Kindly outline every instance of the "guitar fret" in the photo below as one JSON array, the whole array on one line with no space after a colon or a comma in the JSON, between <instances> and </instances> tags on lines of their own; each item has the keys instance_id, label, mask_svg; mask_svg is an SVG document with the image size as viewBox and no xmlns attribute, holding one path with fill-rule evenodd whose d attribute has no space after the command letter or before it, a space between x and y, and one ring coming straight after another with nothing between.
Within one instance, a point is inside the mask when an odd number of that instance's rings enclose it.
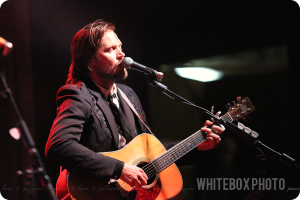
<instances>
[{"instance_id":1,"label":"guitar fret","mask_svg":"<svg viewBox=\"0 0 300 200\"><path fill-rule=\"evenodd\" d=\"M225 121L230 122L234 121L233 120L230 114L228 113L225 114L221 117L219 117Z\"/></svg>"},{"instance_id":2,"label":"guitar fret","mask_svg":"<svg viewBox=\"0 0 300 200\"><path fill-rule=\"evenodd\" d=\"M193 149L199 144L205 140L205 139L202 134L204 134L200 131L198 131L186 139L170 149L166 152L158 157L152 161L153 165L157 171L158 173L165 169L167 167L174 163L174 162Z\"/></svg>"},{"instance_id":3,"label":"guitar fret","mask_svg":"<svg viewBox=\"0 0 300 200\"><path fill-rule=\"evenodd\" d=\"M157 172L158 173L159 173L172 164L177 160L199 145L199 144L205 140L205 137L203 136L204 132L203 134L200 130L195 133L178 144L159 156L152 161L153 165ZM224 121L231 122L233 121L232 114L232 113L227 112L227 113L220 117L220 118L224 120Z\"/></svg>"},{"instance_id":4,"label":"guitar fret","mask_svg":"<svg viewBox=\"0 0 300 200\"><path fill-rule=\"evenodd\" d=\"M205 140L204 132L203 134L200 130L195 133L170 149L156 158L152 161L153 165L158 173L159 173L172 164L177 160L199 145L199 144ZM225 121L230 122L234 121L233 118L234 114L239 110L240 105L236 105L238 106L231 109L231 110L222 116L220 118ZM251 104L250 100L249 99L245 97L242 102L244 106L246 100L247 102ZM252 112L254 111L254 108L252 104L251 108L248 108L247 111Z\"/></svg>"}]
</instances>

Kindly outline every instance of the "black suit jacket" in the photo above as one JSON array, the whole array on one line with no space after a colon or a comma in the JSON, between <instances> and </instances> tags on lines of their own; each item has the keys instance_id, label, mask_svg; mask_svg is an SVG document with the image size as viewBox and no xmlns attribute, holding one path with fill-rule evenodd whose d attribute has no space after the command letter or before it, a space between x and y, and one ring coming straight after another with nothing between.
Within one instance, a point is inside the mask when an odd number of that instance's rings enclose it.
<instances>
[{"instance_id":1,"label":"black suit jacket","mask_svg":"<svg viewBox=\"0 0 300 200\"><path fill-rule=\"evenodd\" d=\"M123 162L94 152L104 152L118 150L119 137L117 127L112 113L103 95L100 90L90 79L86 81L73 84L67 84L60 88L57 94L57 115L52 126L46 146L46 157L51 161L71 171L77 171L91 176L107 183L110 178L119 178L124 164ZM148 132L146 128L142 124L131 110L119 93L118 94L121 107L129 122L132 138L143 132ZM137 96L133 90L127 86L121 84L117 84L118 90L121 89L129 99L145 123L146 117L139 100Z\"/></svg>"},{"instance_id":2,"label":"black suit jacket","mask_svg":"<svg viewBox=\"0 0 300 200\"><path fill-rule=\"evenodd\" d=\"M112 113L103 95L98 87L89 79L84 82L79 82L75 84L67 84L60 88L57 94L57 115L53 123L46 146L46 156L48 160L65 168L69 171L74 171L91 177L97 179L106 184L112 178L118 179L122 171L124 162L95 152L105 152L117 150L119 139L117 127ZM132 139L141 133L147 133L148 131L135 114L131 110L120 94L118 93L121 107L130 125ZM147 123L146 116L139 99L135 93L130 87L121 84L117 84L118 90L121 89L131 102L145 123ZM196 148L175 163L179 165L194 164L197 160L199 154ZM170 142L164 145L167 150L179 142Z\"/></svg>"}]
</instances>

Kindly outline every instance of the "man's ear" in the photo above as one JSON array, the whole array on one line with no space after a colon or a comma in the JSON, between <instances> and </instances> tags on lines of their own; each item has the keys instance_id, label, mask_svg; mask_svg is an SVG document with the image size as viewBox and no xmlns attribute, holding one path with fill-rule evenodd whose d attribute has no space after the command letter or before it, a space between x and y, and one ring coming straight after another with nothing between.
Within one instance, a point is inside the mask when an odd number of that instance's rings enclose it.
<instances>
[{"instance_id":1,"label":"man's ear","mask_svg":"<svg viewBox=\"0 0 300 200\"><path fill-rule=\"evenodd\" d=\"M88 60L88 66L91 68L93 68L95 63L95 59L92 55Z\"/></svg>"},{"instance_id":2,"label":"man's ear","mask_svg":"<svg viewBox=\"0 0 300 200\"><path fill-rule=\"evenodd\" d=\"M92 71L92 70L94 63L94 59L92 56L88 61L88 68L91 73Z\"/></svg>"}]
</instances>

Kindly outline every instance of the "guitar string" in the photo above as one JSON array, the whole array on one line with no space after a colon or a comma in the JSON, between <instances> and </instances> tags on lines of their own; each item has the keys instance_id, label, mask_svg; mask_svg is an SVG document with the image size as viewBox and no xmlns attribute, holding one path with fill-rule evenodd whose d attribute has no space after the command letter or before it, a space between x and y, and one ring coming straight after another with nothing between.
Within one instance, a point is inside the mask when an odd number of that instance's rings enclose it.
<instances>
[{"instance_id":1,"label":"guitar string","mask_svg":"<svg viewBox=\"0 0 300 200\"><path fill-rule=\"evenodd\" d=\"M128 196L126 191L126 187L128 190L132 188L131 187L127 184L124 182L126 184L122 184L118 182L116 184L120 186L118 187L117 185L117 187L120 191L121 193L127 196ZM130 188L127 187L129 186Z\"/></svg>"},{"instance_id":2,"label":"guitar string","mask_svg":"<svg viewBox=\"0 0 300 200\"><path fill-rule=\"evenodd\" d=\"M172 155L176 154L178 155L182 153L182 152L177 151L179 150L179 147L187 146L186 145L187 142L193 142L189 140L193 139L192 140L195 138L193 137L191 137L196 135L194 134L188 138L179 144L178 145L175 149L172 149L172 150L165 153L154 159L156 160L153 162L155 162L159 165L161 163L159 159L164 159L170 155L174 154ZM147 169L148 168L144 169L147 170ZM199 133L198 131L197 133Z\"/></svg>"},{"instance_id":3,"label":"guitar string","mask_svg":"<svg viewBox=\"0 0 300 200\"><path fill-rule=\"evenodd\" d=\"M186 148L184 152L183 151L179 151L179 149L178 147L182 147L186 146L186 143L193 143L196 145L198 145L199 141L199 138L194 136L200 135L198 134L203 132L199 131L195 134L194 134L188 138L187 139L187 140L182 142L180 145L171 151L164 154L162 155L164 156L157 157L155 160L158 167L158 168L162 168L162 169L158 171L161 171L167 167L165 162L165 160L169 161L167 164L170 165L169 163L170 161L170 155L175 155L180 158L181 157L185 154L189 152ZM152 170L148 168L148 170L146 170L146 173L150 173L148 174L152 177L155 173L156 170L155 169L153 170L152 168ZM202 135L201 134L201 138L204 142L204 139ZM164 159L164 161L161 161L161 159ZM173 163L173 159L171 162L172 162L171 164ZM150 163L149 167L151 165ZM198 143L195 143L196 142ZM149 170L151 171L148 171Z\"/></svg>"},{"instance_id":4,"label":"guitar string","mask_svg":"<svg viewBox=\"0 0 300 200\"><path fill-rule=\"evenodd\" d=\"M124 193L131 190L132 188L130 185L125 182L121 181L123 182L119 183L120 188L121 186L122 191L124 191Z\"/></svg>"},{"instance_id":5,"label":"guitar string","mask_svg":"<svg viewBox=\"0 0 300 200\"><path fill-rule=\"evenodd\" d=\"M165 162L164 161L162 162L159 160L157 159L163 159L169 161L170 161L170 158L166 158L173 154L174 156L174 153L177 157L179 155L181 157L189 151L182 153L183 152L179 151L178 152L179 148L175 148L173 152L169 153L166 153L162 156L157 157L155 160L159 168L160 166L161 168L161 164ZM197 141L199 140L199 138L191 137L185 141L182 141L184 142L177 147L184 146L186 146L186 143L189 142L195 142L195 138L196 139L197 145L201 142ZM153 172L150 170L153 170L150 168L153 168L151 164L148 164L142 169L146 172L144 173L149 173ZM229 121L231 120L231 116L226 115L230 113L226 113L225 115L222 116L221 119L222 117L225 121ZM231 113L236 112L236 111L237 110L231 112ZM201 139L203 140L203 135ZM191 135L194 136L195 136L195 134ZM173 163L173 159L171 162ZM165 166L162 167L165 168ZM149 169L150 171L148 171Z\"/></svg>"},{"instance_id":6,"label":"guitar string","mask_svg":"<svg viewBox=\"0 0 300 200\"><path fill-rule=\"evenodd\" d=\"M148 177L149 178L154 177L152 176L156 174L156 170L153 167L151 163L149 163L143 167L141 168L144 170ZM162 159L166 157L170 157L170 155L175 154L179 155L177 149L173 149L174 150L176 150L172 152L173 151L171 151L167 153L166 152L164 156L160 156L161 160ZM156 159L157 162L156 162L159 166L160 168L162 162L158 160L159 158L158 156ZM190 140L194 140L194 137L189 137ZM178 146L185 146L183 141L183 143ZM181 154L183 152L180 152L180 156ZM185 141L188 142L192 142L190 141ZM194 133L192 136L194 135L195 137ZM177 152L175 151L177 150Z\"/></svg>"},{"instance_id":7,"label":"guitar string","mask_svg":"<svg viewBox=\"0 0 300 200\"><path fill-rule=\"evenodd\" d=\"M161 162L159 162L159 159L157 163L160 168L163 168L159 171L161 171L167 167L168 166L164 165L162 164L165 164ZM152 178L155 174L156 176L156 170L154 169L151 171L147 173L149 173L148 177ZM189 152L188 151L182 154L180 152L180 155L178 153L179 152L174 152L170 154L175 154L173 153L177 154L177 157L179 155L179 157L182 157L185 153ZM193 139L195 142L194 138ZM161 165L162 165L163 165L162 167Z\"/></svg>"},{"instance_id":8,"label":"guitar string","mask_svg":"<svg viewBox=\"0 0 300 200\"><path fill-rule=\"evenodd\" d=\"M169 161L167 164L170 165L169 163L170 161L170 156L174 155L177 157L176 160L178 159L190 151L193 148L189 149L183 148L184 150L185 151L180 151L180 147L184 147L185 147L187 143L194 145L198 145L199 143L204 141L203 133L202 131L198 131L189 137L185 140L180 143L179 144L177 147L172 150L161 155L154 160L158 166L158 168L162 168L160 171L166 168L165 160ZM149 178L152 178L155 174L156 176L156 170L151 163L148 163L148 164L142 167L142 168ZM128 183L121 184L124 188L126 184ZM171 160L172 163L171 164L174 162L172 161ZM162 158L163 160L163 161L161 160ZM199 140L200 138L200 142Z\"/></svg>"},{"instance_id":9,"label":"guitar string","mask_svg":"<svg viewBox=\"0 0 300 200\"><path fill-rule=\"evenodd\" d=\"M165 160L169 161L167 164L170 165L169 163L170 161L170 155L175 154L177 157L179 152L179 158L183 156L185 154L189 152L189 151L184 150L186 151L182 153L182 151L178 151L180 146L186 146L186 143L189 142L194 142L196 138L197 146L199 142L199 138L191 137L190 137L185 141L184 141L172 152L163 154L163 155L156 158L155 160L158 167L162 167L162 169L158 171L160 171L166 168L165 164ZM243 103L242 105L235 110L228 112L224 115L220 118L222 118L226 121L232 121L232 117L229 115L231 115L239 110L241 106L242 106L246 103ZM149 176L153 177L153 171L155 175L155 173L152 165L146 165L144 171L145 169L145 173L150 173ZM202 141L204 139L202 135L201 137ZM196 136L196 134L194 134L191 136ZM165 159L162 161L158 159L160 159ZM173 159L171 162L172 162L171 164L173 163ZM198 131L197 133L199 133ZM151 168L152 166L152 170ZM149 170L151 171L148 171Z\"/></svg>"},{"instance_id":10,"label":"guitar string","mask_svg":"<svg viewBox=\"0 0 300 200\"><path fill-rule=\"evenodd\" d=\"M226 115L229 113L227 113L221 117L222 119L222 117L227 121L231 120L230 117L231 116ZM167 158L165 157L169 155L167 154L163 155L165 156L161 156L155 159L159 162L157 162L158 166L160 163L157 159L160 159ZM193 141L188 140L184 142L180 145L177 147L184 146L185 146L186 142L195 142L192 140ZM175 152L175 154L177 153L178 155L178 151L177 149L179 149L178 147L173 153L174 154ZM232 111L230 112L232 113L238 111L236 110ZM180 156L182 152L179 152L179 154ZM194 139L194 137L191 137L191 139ZM147 168L143 169L146 170L147 170ZM147 165L144 167L148 167ZM177 152L175 151L177 150Z\"/></svg>"},{"instance_id":11,"label":"guitar string","mask_svg":"<svg viewBox=\"0 0 300 200\"><path fill-rule=\"evenodd\" d=\"M245 102L241 103L241 105L235 110L229 111L232 113L233 113L239 110L239 108L240 110L242 106L246 104L246 102ZM229 112L228 111L228 113L229 113Z\"/></svg>"},{"instance_id":12,"label":"guitar string","mask_svg":"<svg viewBox=\"0 0 300 200\"><path fill-rule=\"evenodd\" d=\"M151 163L148 163L145 167L148 169L144 170L147 175L149 179L156 175L156 171L153 167ZM197 144L199 142L199 138L195 137L189 137L190 141L191 140L190 142L195 142L196 140ZM128 184L124 182L125 183L119 184L123 187L129 189L127 190L131 190L132 187L128 185ZM202 132L197 132L198 134L194 134L191 136L199 136L199 134L199 133L203 133ZM176 152L177 151L170 153L172 154L177 154L178 156L178 151ZM200 135L200 140L201 138L204 142L204 139L202 135ZM160 166L161 162L159 162L159 159L157 164ZM181 158L184 155L180 155ZM181 146L184 144L183 142ZM188 153L186 152L182 154ZM164 155L167 156L167 155L168 154ZM162 167L165 168L165 166ZM184 141L187 142L189 141Z\"/></svg>"},{"instance_id":13,"label":"guitar string","mask_svg":"<svg viewBox=\"0 0 300 200\"><path fill-rule=\"evenodd\" d=\"M204 141L203 134L202 136L203 132L202 131L198 131L179 144L179 146L171 151L165 153L156 158L157 164L158 166L163 168L162 170L168 166L164 166L163 163L158 159L164 159L164 162L166 157L170 157L171 155L175 156L173 155L179 156L179 158L189 152L190 151L183 152L182 154L181 150L179 153L179 147L187 146L186 145L186 143L189 142L195 142L195 140L198 144L199 138L198 138L200 135L200 139ZM142 168L147 175L149 179L156 175L156 171L154 167L153 167L151 163L149 163L143 167ZM118 184L123 188L128 188L128 190L131 189L131 186L124 182L122 182Z\"/></svg>"},{"instance_id":14,"label":"guitar string","mask_svg":"<svg viewBox=\"0 0 300 200\"><path fill-rule=\"evenodd\" d=\"M187 138L187 140L182 142L182 143L179 144L179 146L175 149L174 150L174 151L170 153L166 153L161 156L160 156L155 159L156 163L160 166L161 163L163 163L159 160L157 159L162 159L166 160L167 159L167 161L170 161L170 158L166 158L167 157L170 155L175 154L177 156L182 156L182 151L178 151L179 149L178 147L180 147L187 146L185 145L189 142L192 143L190 142L195 142L195 138L198 146L199 141L198 140L200 139L193 137L189 137L191 138ZM145 165L147 166L143 166L147 168L143 168L146 173L147 171L148 170L152 170L148 168L151 166L149 165ZM227 112L226 114L221 117L222 118L223 116L225 120L227 119L231 119L227 116ZM183 154L187 153L188 152L184 152ZM195 136L195 134L191 135L194 136ZM235 112L234 110L233 112ZM199 133L198 131L197 133ZM201 139L203 139L202 137Z\"/></svg>"},{"instance_id":15,"label":"guitar string","mask_svg":"<svg viewBox=\"0 0 300 200\"><path fill-rule=\"evenodd\" d=\"M166 168L166 166L160 166L163 165L163 162L158 159L164 159L164 161L166 157L170 157L171 155L175 155L181 157L185 154L189 152L185 150L186 152L179 151L179 148L176 148L169 152L163 154L155 159L156 160L159 167ZM195 142L199 143L199 138L195 137L197 136L199 137L200 135L200 139L204 141L203 134L202 136L203 132L201 131L199 131L189 137L181 143L180 144L178 147L182 147L187 145L185 144L188 142L190 143ZM155 174L156 176L156 171L154 167L153 167L151 163L149 163L143 167L142 168L149 178L152 178ZM122 185L124 188L127 183L126 183L124 184L119 184ZM169 159L166 160L170 161Z\"/></svg>"},{"instance_id":16,"label":"guitar string","mask_svg":"<svg viewBox=\"0 0 300 200\"><path fill-rule=\"evenodd\" d=\"M170 161L171 160L166 157L171 157L169 156L171 155L175 155L180 157L178 159L190 151L189 148L187 152L185 148L185 152L178 151L180 146L186 146L186 143L189 142L194 142L196 141L198 146L199 138L195 137L198 136L200 132L201 133L200 138L202 141L201 142L205 141L202 134L204 133L200 131L198 131L190 137L183 141L178 147L167 153L165 153L162 155L156 158L155 160L158 166L163 168L162 170L169 166L170 165L168 162L168 166L162 165L164 164L166 159L165 158L167 158L167 162L168 161ZM155 167L153 167L151 163L149 163L143 167L142 168L148 176L148 178L152 178L156 173L156 171ZM227 114L231 114L235 112L241 108L239 107L238 109L228 112L220 118L231 120L229 115L228 117ZM160 159L164 159L164 161L158 160ZM173 162L173 161L170 162L172 162L171 165Z\"/></svg>"},{"instance_id":17,"label":"guitar string","mask_svg":"<svg viewBox=\"0 0 300 200\"><path fill-rule=\"evenodd\" d=\"M155 159L156 162L159 167L162 167L161 171L170 165L169 163L168 166L163 165L165 160L162 162L158 159L164 159L162 158L170 157L170 155L175 155L180 157L178 159L184 155L189 152L189 150L185 152L181 153L183 152L179 151L179 148L175 148L174 151L171 151L160 156ZM205 141L204 140L203 136L203 132L199 131L189 137L181 143L180 144L178 147L182 146L186 146L186 143L189 142L198 142L196 143L197 145L201 142ZM153 164L149 163L143 167L142 168L145 172L147 175L149 179L156 175L156 169L151 165ZM123 184L120 184L121 186L126 187L131 190L131 186L124 182ZM203 141L201 141L199 142L199 139ZM170 161L168 158L167 161ZM227 117L223 115L225 117L223 118ZM172 162L171 165L173 162L172 160ZM161 166L162 165L164 166Z\"/></svg>"},{"instance_id":18,"label":"guitar string","mask_svg":"<svg viewBox=\"0 0 300 200\"><path fill-rule=\"evenodd\" d=\"M199 134L199 130L196 134L194 134L190 137L185 140L181 143L180 142L179 146L175 149L173 149L174 151L170 153L166 153L161 156L157 157L155 160L156 164L157 162L158 167L161 167L161 163L163 163L167 158L167 161L170 161L170 155L175 154L177 156L179 155L181 157L185 154L189 152L191 150L186 151L186 149L182 154L182 151L179 151L179 147L185 147L188 142L193 144L194 141L198 142L194 145L198 145L200 143L199 138L195 138L196 135ZM146 172L145 173L149 172L150 173L148 170L151 170L151 166L153 165L147 165L142 169ZM227 112L226 114L221 117L222 118L223 116L225 120L226 119L229 118L226 116ZM157 159L163 159L165 160L161 162L160 160ZM204 140L203 136L200 137L202 137L201 140ZM173 163L173 159L171 162L172 162L171 164ZM164 165L163 168L165 168Z\"/></svg>"},{"instance_id":19,"label":"guitar string","mask_svg":"<svg viewBox=\"0 0 300 200\"><path fill-rule=\"evenodd\" d=\"M151 163L149 163L142 168L143 170L144 170L147 175L149 179L156 175L156 171L153 167ZM195 136L198 136L200 132L201 133L200 137L202 138L200 139L204 139L201 131L199 131L197 132L188 138L186 139L193 140L188 142L191 142L193 141L194 143L196 140L198 143L199 137L197 141L197 138L195 138ZM125 183L121 183L119 184L123 187L127 187L128 189L128 184L124 182ZM174 153L178 155L178 152L172 152L172 151L168 154L174 154ZM183 146L184 143L189 141L185 141L179 146ZM160 163L158 159L158 165L161 165L161 161ZM164 157L167 156L168 156L166 152L166 156L165 154ZM188 152L188 151L184 153L183 154L183 155ZM147 168L145 169L143 169L145 167ZM129 186L130 188L131 190L131 186ZM182 155L179 156L182 157ZM156 160L158 158L157 156ZM194 137L192 137L193 135ZM176 150L175 148L174 150Z\"/></svg>"},{"instance_id":20,"label":"guitar string","mask_svg":"<svg viewBox=\"0 0 300 200\"><path fill-rule=\"evenodd\" d=\"M197 142L197 146L199 143L199 138L201 141L200 142L204 142L203 133L204 132L198 131L190 137L183 141L178 147L182 146L186 146L186 143L189 142ZM157 157L155 160L158 165L161 166L162 162L158 159L162 159L167 157L168 156L173 155L180 156L176 160L178 159L190 151L190 150L187 151L182 153L182 152L177 151L180 149L178 148L176 148L174 149L168 153L166 153L162 156ZM149 163L143 167L142 168L145 172L147 174L148 178L151 178L156 175L156 170L151 163ZM227 114L231 114L237 111L238 109L236 110L232 110L232 111L227 113L220 118L223 118L225 120L231 120L230 118L232 117L228 116L227 115ZM131 186L124 182L119 184L120 185L122 190L127 188L128 190L130 189L131 191ZM162 166L163 170L167 166ZM173 160L171 164L174 163ZM168 166L170 165L169 163ZM200 135L200 139L199 137Z\"/></svg>"}]
</instances>

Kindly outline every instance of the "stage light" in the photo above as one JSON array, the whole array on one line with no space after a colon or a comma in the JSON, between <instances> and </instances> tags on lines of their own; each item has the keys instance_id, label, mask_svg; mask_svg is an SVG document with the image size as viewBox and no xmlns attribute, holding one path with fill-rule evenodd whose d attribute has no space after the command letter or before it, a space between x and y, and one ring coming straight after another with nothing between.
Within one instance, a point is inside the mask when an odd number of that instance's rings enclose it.
<instances>
[{"instance_id":1,"label":"stage light","mask_svg":"<svg viewBox=\"0 0 300 200\"><path fill-rule=\"evenodd\" d=\"M175 73L181 77L199 81L203 82L207 82L214 81L221 79L223 77L223 73L219 71L213 69L202 67L182 67L178 68L175 68Z\"/></svg>"}]
</instances>

